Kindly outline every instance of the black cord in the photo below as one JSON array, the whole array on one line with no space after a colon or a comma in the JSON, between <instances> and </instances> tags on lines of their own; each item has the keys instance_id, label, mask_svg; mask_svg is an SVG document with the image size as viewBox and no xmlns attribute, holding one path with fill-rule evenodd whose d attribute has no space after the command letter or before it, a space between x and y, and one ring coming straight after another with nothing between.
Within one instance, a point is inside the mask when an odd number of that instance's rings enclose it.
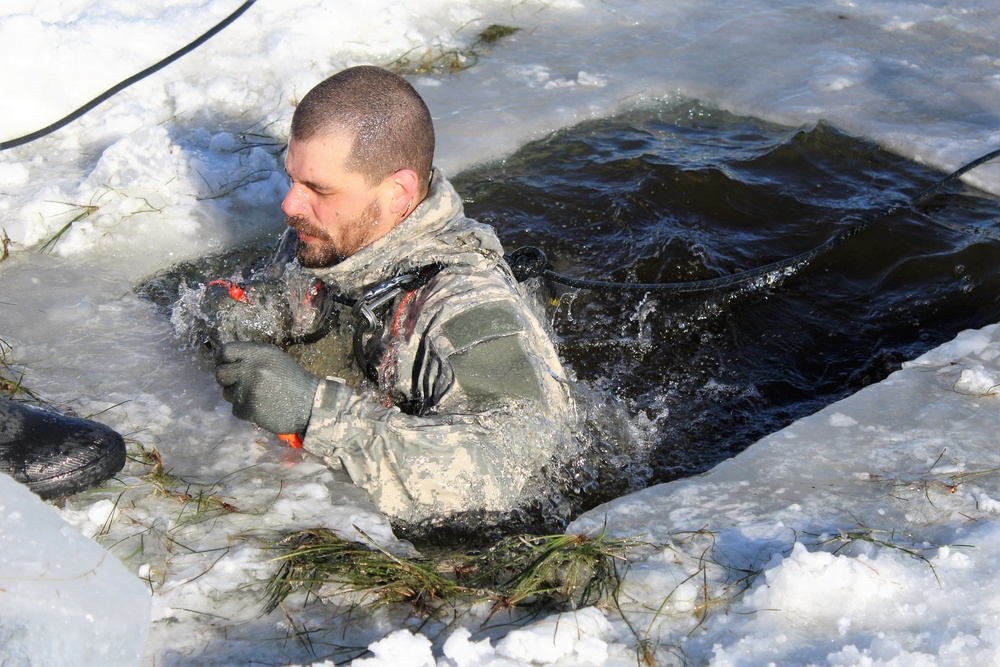
<instances>
[{"instance_id":1,"label":"black cord","mask_svg":"<svg viewBox=\"0 0 1000 667\"><path fill-rule=\"evenodd\" d=\"M149 67L121 82L63 118L44 128L23 136L4 142L0 142L0 151L5 150L28 143L54 132L82 116L103 102L126 88L172 63L190 52L210 39L238 18L257 1L247 0L235 11L191 43Z\"/></svg>"},{"instance_id":2,"label":"black cord","mask_svg":"<svg viewBox=\"0 0 1000 667\"><path fill-rule=\"evenodd\" d=\"M925 201L939 192L945 187L955 181L969 171L987 162L1000 157L1000 149L997 149L976 159L953 172L911 200L911 204L915 206L921 204Z\"/></svg>"},{"instance_id":3,"label":"black cord","mask_svg":"<svg viewBox=\"0 0 1000 667\"><path fill-rule=\"evenodd\" d=\"M897 204L864 220L817 247L798 255L734 274L711 279L671 283L629 283L575 278L550 270L543 251L529 246L516 250L507 257L515 276L520 280L538 276L550 281L567 287L599 291L678 293L691 293L713 291L758 280L767 283L802 267L820 255L825 253L860 233L876 220L890 215L904 206ZM982 156L953 172L907 202L906 206L918 206L971 170L1000 156L1000 148Z\"/></svg>"},{"instance_id":4,"label":"black cord","mask_svg":"<svg viewBox=\"0 0 1000 667\"><path fill-rule=\"evenodd\" d=\"M673 283L625 283L574 278L557 273L548 268L544 253L537 248L527 247L516 250L508 257L519 281L539 275L553 282L569 287L593 290L647 292L651 291L677 293L712 291L755 280L775 273L795 270L861 232L875 220L899 209L898 205L865 220L810 251L743 272L712 279ZM32 133L0 143L0 151L26 144L54 132L82 116L111 97L144 78L171 64L209 40L247 11L257 0L246 0L240 7L198 38L179 50L116 85L58 121ZM911 207L920 204L969 171L1000 156L1000 150L995 150L961 167L910 201Z\"/></svg>"}]
</instances>

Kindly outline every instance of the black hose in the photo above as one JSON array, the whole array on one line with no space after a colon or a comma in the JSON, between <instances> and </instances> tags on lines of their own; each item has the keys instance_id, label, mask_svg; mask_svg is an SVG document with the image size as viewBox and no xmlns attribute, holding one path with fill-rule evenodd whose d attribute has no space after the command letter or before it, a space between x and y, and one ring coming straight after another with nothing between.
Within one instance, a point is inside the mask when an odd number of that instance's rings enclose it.
<instances>
[{"instance_id":1,"label":"black hose","mask_svg":"<svg viewBox=\"0 0 1000 667\"><path fill-rule=\"evenodd\" d=\"M646 292L650 291L680 293L712 291L751 281L781 272L795 270L861 232L875 220L899 209L897 205L865 220L828 241L804 253L732 275L711 279L672 283L625 283L575 278L557 273L548 268L544 253L536 248L520 248L509 256L519 281L539 275L553 282L569 287L592 290ZM165 67L202 45L246 12L257 0L246 0L242 5L208 31L187 45L156 63L121 82L61 119L44 128L23 136L0 143L0 151L26 144L54 132L82 116L117 93ZM972 169L1000 156L1000 150L995 150L961 167L910 201L909 205L916 206L928 199Z\"/></svg>"},{"instance_id":2,"label":"black hose","mask_svg":"<svg viewBox=\"0 0 1000 667\"><path fill-rule=\"evenodd\" d=\"M82 116L111 97L135 83L172 63L190 52L210 39L238 18L257 1L247 0L239 8L197 39L153 65L121 82L63 118L46 127L31 133L8 141L0 142L0 151L26 144L54 132Z\"/></svg>"},{"instance_id":3,"label":"black hose","mask_svg":"<svg viewBox=\"0 0 1000 667\"><path fill-rule=\"evenodd\" d=\"M966 173L979 166L996 158L1000 157L1000 148L978 158L968 163L939 181L922 193L911 200L911 205L915 206L921 204L925 201L939 192L945 187L955 181Z\"/></svg>"},{"instance_id":4,"label":"black hose","mask_svg":"<svg viewBox=\"0 0 1000 667\"><path fill-rule=\"evenodd\" d=\"M1000 156L999 149L984 155L961 167L903 205L898 204L876 214L845 230L826 242L804 253L745 271L722 277L693 281L669 283L626 283L576 278L564 275L551 270L543 252L533 247L520 248L509 255L508 259L516 276L521 280L539 275L547 280L567 287L599 291L679 293L691 293L713 291L759 280L765 284L802 267L820 255L829 251L860 233L874 221L891 214L904 206L918 206L971 170Z\"/></svg>"}]
</instances>

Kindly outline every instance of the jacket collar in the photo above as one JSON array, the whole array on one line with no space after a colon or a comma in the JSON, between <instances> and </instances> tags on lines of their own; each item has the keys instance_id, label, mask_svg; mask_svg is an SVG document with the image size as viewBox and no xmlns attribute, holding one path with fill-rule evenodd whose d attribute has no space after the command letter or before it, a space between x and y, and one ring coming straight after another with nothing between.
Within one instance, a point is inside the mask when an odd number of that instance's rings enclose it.
<instances>
[{"instance_id":1,"label":"jacket collar","mask_svg":"<svg viewBox=\"0 0 1000 667\"><path fill-rule=\"evenodd\" d=\"M354 255L333 266L309 270L316 276L345 293L356 293L388 279L437 262L445 266L445 271L456 273L470 273L492 269L503 255L503 249L492 228L465 217L462 200L452 185L438 169L432 171L431 184L428 194L412 213L391 231Z\"/></svg>"}]
</instances>

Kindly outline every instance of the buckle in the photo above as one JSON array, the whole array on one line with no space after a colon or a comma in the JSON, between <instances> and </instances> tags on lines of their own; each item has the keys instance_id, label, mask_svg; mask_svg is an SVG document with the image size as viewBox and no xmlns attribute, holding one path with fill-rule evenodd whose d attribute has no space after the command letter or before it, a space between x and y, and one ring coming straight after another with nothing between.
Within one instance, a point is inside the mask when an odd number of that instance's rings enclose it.
<instances>
[{"instance_id":1,"label":"buckle","mask_svg":"<svg viewBox=\"0 0 1000 667\"><path fill-rule=\"evenodd\" d=\"M403 274L374 287L364 294L354 305L353 314L363 322L365 333L372 333L380 327L381 321L375 310L391 301L407 287L417 280L418 276L413 274Z\"/></svg>"}]
</instances>

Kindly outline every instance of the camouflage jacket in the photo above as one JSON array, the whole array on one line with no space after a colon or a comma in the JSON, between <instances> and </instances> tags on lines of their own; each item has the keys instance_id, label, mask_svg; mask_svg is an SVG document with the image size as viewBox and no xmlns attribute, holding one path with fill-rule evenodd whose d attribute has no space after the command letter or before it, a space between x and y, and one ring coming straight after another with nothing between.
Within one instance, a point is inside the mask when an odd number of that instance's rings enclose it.
<instances>
[{"instance_id":1,"label":"camouflage jacket","mask_svg":"<svg viewBox=\"0 0 1000 667\"><path fill-rule=\"evenodd\" d=\"M377 382L354 387L324 370L304 439L304 448L336 468L343 468L357 485L367 490L380 509L389 515L410 522L471 511L505 512L516 506L567 433L574 416L571 395L552 342L504 262L502 248L492 228L465 217L460 196L439 172L435 172L428 197L392 232L338 265L311 271L334 289L354 298L388 279L437 262L445 267L422 288L398 295L386 311L384 331L376 333L365 348L371 366L377 369Z\"/></svg>"}]
</instances>

